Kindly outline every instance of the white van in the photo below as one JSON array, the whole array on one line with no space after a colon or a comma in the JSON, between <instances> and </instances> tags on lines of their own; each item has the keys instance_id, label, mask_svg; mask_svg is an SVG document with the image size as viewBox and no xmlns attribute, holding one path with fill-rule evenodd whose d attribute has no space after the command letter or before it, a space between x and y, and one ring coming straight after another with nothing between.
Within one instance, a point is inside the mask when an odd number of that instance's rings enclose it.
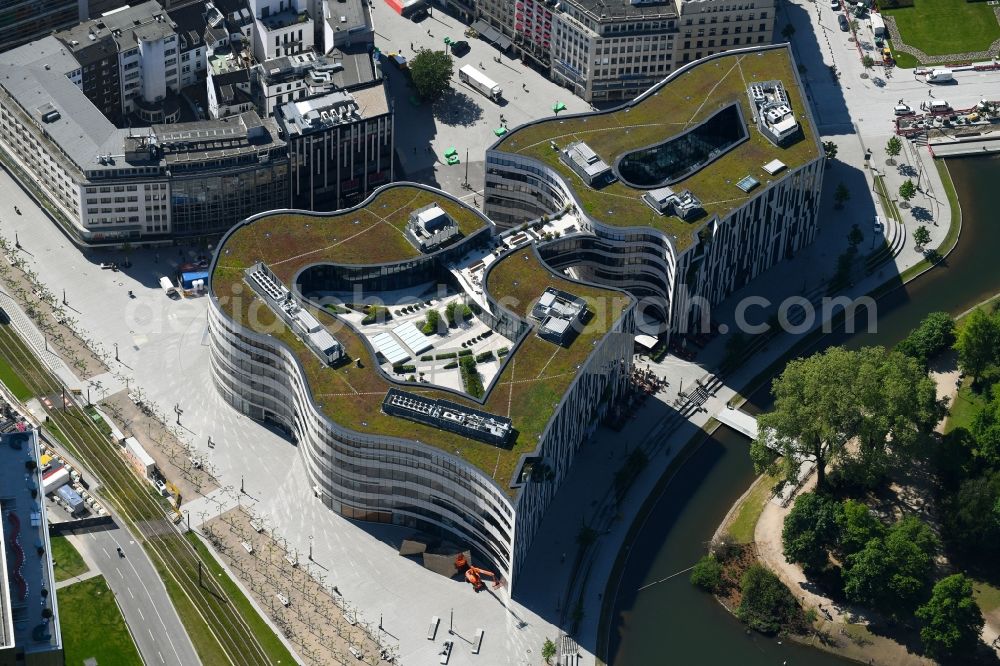
<instances>
[{"instance_id":1,"label":"white van","mask_svg":"<svg viewBox=\"0 0 1000 666\"><path fill-rule=\"evenodd\" d=\"M950 111L952 108L948 101L935 99L930 101L927 108L932 113L941 113Z\"/></svg>"},{"instance_id":2,"label":"white van","mask_svg":"<svg viewBox=\"0 0 1000 666\"><path fill-rule=\"evenodd\" d=\"M933 69L926 74L926 81L929 83L941 83L953 81L954 79L953 71L949 69L940 69Z\"/></svg>"}]
</instances>

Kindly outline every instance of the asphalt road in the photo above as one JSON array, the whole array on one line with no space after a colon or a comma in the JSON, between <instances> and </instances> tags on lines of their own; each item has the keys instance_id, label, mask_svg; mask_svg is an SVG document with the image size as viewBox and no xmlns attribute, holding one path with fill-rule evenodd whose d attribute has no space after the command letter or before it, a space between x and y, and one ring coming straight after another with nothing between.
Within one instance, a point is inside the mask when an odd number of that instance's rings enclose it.
<instances>
[{"instance_id":1,"label":"asphalt road","mask_svg":"<svg viewBox=\"0 0 1000 666\"><path fill-rule=\"evenodd\" d=\"M189 666L201 663L156 571L143 549L126 530L114 527L67 535L85 559L101 573L114 593L146 666ZM116 547L121 547L126 557L118 557Z\"/></svg>"}]
</instances>

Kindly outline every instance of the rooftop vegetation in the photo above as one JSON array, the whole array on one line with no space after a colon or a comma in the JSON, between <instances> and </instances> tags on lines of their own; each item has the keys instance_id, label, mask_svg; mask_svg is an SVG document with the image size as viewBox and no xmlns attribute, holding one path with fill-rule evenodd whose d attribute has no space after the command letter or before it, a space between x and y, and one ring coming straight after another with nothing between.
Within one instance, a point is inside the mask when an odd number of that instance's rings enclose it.
<instances>
[{"instance_id":1,"label":"rooftop vegetation","mask_svg":"<svg viewBox=\"0 0 1000 666\"><path fill-rule=\"evenodd\" d=\"M376 371L376 363L355 330L326 311L312 309L313 315L341 341L351 361L334 369L324 364L275 316L252 290L244 286L242 268L232 263L215 267L211 287L224 313L246 327L270 334L293 349L301 364L316 403L331 420L355 431L416 440L455 454L483 470L511 495L510 482L520 455L534 450L557 404L598 342L629 306L632 299L623 292L580 284L554 274L543 264L531 248L516 251L493 265L486 287L511 310L523 318L547 286L553 286L585 299L591 316L586 327L568 347L560 347L529 332L487 394L483 405L447 392L419 385L407 386L406 390L434 398L443 398L511 418L517 433L515 441L504 449L381 412L381 402L392 384Z\"/></svg>"},{"instance_id":2,"label":"rooftop vegetation","mask_svg":"<svg viewBox=\"0 0 1000 666\"><path fill-rule=\"evenodd\" d=\"M735 184L747 174L764 184L787 176L788 172L820 156L816 131L806 114L804 99L796 82L793 61L787 47L724 55L707 60L671 77L652 94L635 104L612 111L551 119L512 130L498 145L496 149L535 158L556 169L573 188L585 211L602 222L624 226L651 226L676 237L678 250L689 245L696 225L676 217L659 215L640 199L643 192L619 181L599 189L591 188L559 160L559 150L576 141L584 141L610 166L626 152L660 143L695 126L734 101L740 104L751 137L702 169L671 186L675 191L690 189L702 202L708 218L714 215L725 216L761 191L761 187L744 194ZM803 138L784 148L775 146L757 130L746 90L749 83L780 79L788 93L791 105L803 132ZM789 169L772 177L762 167L776 158L785 163Z\"/></svg>"}]
</instances>

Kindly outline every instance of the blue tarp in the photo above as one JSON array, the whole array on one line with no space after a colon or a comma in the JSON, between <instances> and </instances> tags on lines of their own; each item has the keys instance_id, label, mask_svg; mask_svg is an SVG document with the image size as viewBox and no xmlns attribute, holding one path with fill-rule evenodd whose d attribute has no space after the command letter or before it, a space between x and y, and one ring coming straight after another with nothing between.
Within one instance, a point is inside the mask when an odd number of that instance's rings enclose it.
<instances>
[{"instance_id":1,"label":"blue tarp","mask_svg":"<svg viewBox=\"0 0 1000 666\"><path fill-rule=\"evenodd\" d=\"M207 285L209 273L205 271L198 271L196 272L185 272L181 274L181 278L182 286L186 289L190 289L194 281L199 280L203 280Z\"/></svg>"}]
</instances>

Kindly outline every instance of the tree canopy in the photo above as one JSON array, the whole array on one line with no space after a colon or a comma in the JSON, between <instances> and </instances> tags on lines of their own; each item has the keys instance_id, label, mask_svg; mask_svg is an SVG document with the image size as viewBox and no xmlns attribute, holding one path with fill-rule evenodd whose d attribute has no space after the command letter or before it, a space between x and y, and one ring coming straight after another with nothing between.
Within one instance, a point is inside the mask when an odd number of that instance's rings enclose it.
<instances>
[{"instance_id":1,"label":"tree canopy","mask_svg":"<svg viewBox=\"0 0 1000 666\"><path fill-rule=\"evenodd\" d=\"M899 188L899 196L908 202L916 195L917 191L916 187L912 180L908 179L902 183Z\"/></svg>"},{"instance_id":2,"label":"tree canopy","mask_svg":"<svg viewBox=\"0 0 1000 666\"><path fill-rule=\"evenodd\" d=\"M926 226L921 225L914 230L912 237L916 247L921 248L925 247L931 240L931 236L929 231Z\"/></svg>"},{"instance_id":3,"label":"tree canopy","mask_svg":"<svg viewBox=\"0 0 1000 666\"><path fill-rule=\"evenodd\" d=\"M836 502L829 498L815 493L803 493L797 497L791 510L785 517L782 533L783 553L788 561L802 564L806 570L817 571L825 567L828 561L828 551L831 544L837 539L838 531Z\"/></svg>"},{"instance_id":4,"label":"tree canopy","mask_svg":"<svg viewBox=\"0 0 1000 666\"><path fill-rule=\"evenodd\" d=\"M845 456L846 443L857 437L859 443L857 460L875 473L882 473L892 454L902 455L930 434L944 412L936 400L934 383L915 359L877 347L863 348L854 352L835 347L809 357L791 361L773 384L774 405L771 411L758 417L759 437L750 449L757 471L773 470L774 465L765 443L770 436L781 453L786 478L791 479L797 471L799 458L812 455L817 467L817 493L825 490L827 464Z\"/></svg>"},{"instance_id":5,"label":"tree canopy","mask_svg":"<svg viewBox=\"0 0 1000 666\"><path fill-rule=\"evenodd\" d=\"M996 314L989 314L980 308L976 308L968 315L959 329L955 345L958 355L959 367L974 378L980 379L985 370L996 363L998 343L1000 345L1000 324Z\"/></svg>"},{"instance_id":6,"label":"tree canopy","mask_svg":"<svg viewBox=\"0 0 1000 666\"><path fill-rule=\"evenodd\" d=\"M953 317L945 312L932 312L925 317L918 327L896 346L895 350L914 358L926 367L931 358L953 345L955 341L955 322Z\"/></svg>"},{"instance_id":7,"label":"tree canopy","mask_svg":"<svg viewBox=\"0 0 1000 666\"><path fill-rule=\"evenodd\" d=\"M800 618L801 610L791 593L775 574L759 563L754 563L746 570L741 579L741 601L736 612L738 618L755 630L768 634L776 633L783 627L797 623Z\"/></svg>"},{"instance_id":8,"label":"tree canopy","mask_svg":"<svg viewBox=\"0 0 1000 666\"><path fill-rule=\"evenodd\" d=\"M900 154L902 147L902 142L897 135L893 135L887 142L886 149L887 154L892 158L894 158Z\"/></svg>"},{"instance_id":9,"label":"tree canopy","mask_svg":"<svg viewBox=\"0 0 1000 666\"><path fill-rule=\"evenodd\" d=\"M930 599L915 612L924 625L919 632L927 653L936 658L951 658L969 656L975 652L984 624L983 616L974 598L971 581L961 574L955 574L938 581L934 588Z\"/></svg>"},{"instance_id":10,"label":"tree canopy","mask_svg":"<svg viewBox=\"0 0 1000 666\"><path fill-rule=\"evenodd\" d=\"M413 83L419 95L425 99L436 99L451 86L450 80L453 73L453 58L448 52L425 49L421 49L410 61L409 68Z\"/></svg>"},{"instance_id":11,"label":"tree canopy","mask_svg":"<svg viewBox=\"0 0 1000 666\"><path fill-rule=\"evenodd\" d=\"M836 518L837 527L839 532L839 545L842 552L849 556L862 550L873 539L883 538L886 532L886 528L878 518L874 516L867 505L857 500L848 499L839 506Z\"/></svg>"},{"instance_id":12,"label":"tree canopy","mask_svg":"<svg viewBox=\"0 0 1000 666\"><path fill-rule=\"evenodd\" d=\"M929 583L933 565L932 557L937 547L937 541L929 527L917 518L906 517L891 527L884 538L870 539L861 550L847 558L847 566L844 573L844 591L848 600L870 606L893 615L911 611L916 606Z\"/></svg>"}]
</instances>

